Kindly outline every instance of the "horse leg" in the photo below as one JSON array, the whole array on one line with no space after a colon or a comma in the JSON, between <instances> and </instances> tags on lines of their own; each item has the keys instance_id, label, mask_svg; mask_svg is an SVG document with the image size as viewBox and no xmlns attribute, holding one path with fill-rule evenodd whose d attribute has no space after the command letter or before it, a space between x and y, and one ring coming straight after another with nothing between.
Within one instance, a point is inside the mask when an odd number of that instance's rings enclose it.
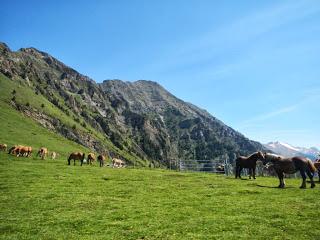
<instances>
[{"instance_id":1,"label":"horse leg","mask_svg":"<svg viewBox=\"0 0 320 240\"><path fill-rule=\"evenodd\" d=\"M74 166L77 165L75 164L76 160L74 158Z\"/></svg>"},{"instance_id":2,"label":"horse leg","mask_svg":"<svg viewBox=\"0 0 320 240\"><path fill-rule=\"evenodd\" d=\"M253 170L253 179L256 179L256 168L253 168L252 172Z\"/></svg>"},{"instance_id":3,"label":"horse leg","mask_svg":"<svg viewBox=\"0 0 320 240\"><path fill-rule=\"evenodd\" d=\"M285 187L284 178L284 173L279 171L280 172L277 172L279 180L280 183L278 187L280 188L284 188Z\"/></svg>"},{"instance_id":4,"label":"horse leg","mask_svg":"<svg viewBox=\"0 0 320 240\"><path fill-rule=\"evenodd\" d=\"M239 169L238 175L241 180L241 172L243 168L240 166Z\"/></svg>"},{"instance_id":5,"label":"horse leg","mask_svg":"<svg viewBox=\"0 0 320 240\"><path fill-rule=\"evenodd\" d=\"M301 189L305 189L306 187L306 175L304 170L302 168L300 171L301 176L303 180L301 186L300 187Z\"/></svg>"},{"instance_id":6,"label":"horse leg","mask_svg":"<svg viewBox=\"0 0 320 240\"><path fill-rule=\"evenodd\" d=\"M236 164L235 175L236 180L238 177L238 172L239 166L237 165ZM319 180L320 182L320 177Z\"/></svg>"},{"instance_id":7,"label":"horse leg","mask_svg":"<svg viewBox=\"0 0 320 240\"><path fill-rule=\"evenodd\" d=\"M306 171L306 172L309 178L310 178L311 184L311 188L314 188L315 186L315 184L313 178L313 173L309 170Z\"/></svg>"},{"instance_id":8,"label":"horse leg","mask_svg":"<svg viewBox=\"0 0 320 240\"><path fill-rule=\"evenodd\" d=\"M80 166L84 165L83 164L83 160L80 160L81 163Z\"/></svg>"},{"instance_id":9,"label":"horse leg","mask_svg":"<svg viewBox=\"0 0 320 240\"><path fill-rule=\"evenodd\" d=\"M252 168L248 168L249 179L251 179L252 175Z\"/></svg>"},{"instance_id":10,"label":"horse leg","mask_svg":"<svg viewBox=\"0 0 320 240\"><path fill-rule=\"evenodd\" d=\"M70 161L71 162L69 158L68 160L68 165L70 165Z\"/></svg>"}]
</instances>

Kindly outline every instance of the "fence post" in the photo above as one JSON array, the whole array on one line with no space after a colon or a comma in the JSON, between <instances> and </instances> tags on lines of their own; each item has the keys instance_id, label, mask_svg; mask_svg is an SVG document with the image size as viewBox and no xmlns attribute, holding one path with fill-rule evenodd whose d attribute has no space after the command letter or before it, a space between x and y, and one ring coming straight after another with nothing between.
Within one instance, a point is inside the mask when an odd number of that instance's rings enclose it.
<instances>
[{"instance_id":1,"label":"fence post","mask_svg":"<svg viewBox=\"0 0 320 240\"><path fill-rule=\"evenodd\" d=\"M228 176L228 171L227 160L225 157L224 163L224 167L225 175Z\"/></svg>"}]
</instances>

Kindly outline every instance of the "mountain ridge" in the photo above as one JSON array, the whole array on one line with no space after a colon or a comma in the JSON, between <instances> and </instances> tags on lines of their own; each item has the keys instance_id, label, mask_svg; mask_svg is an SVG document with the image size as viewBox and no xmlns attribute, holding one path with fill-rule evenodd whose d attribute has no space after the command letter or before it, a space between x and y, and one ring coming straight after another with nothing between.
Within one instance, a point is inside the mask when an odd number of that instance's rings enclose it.
<instances>
[{"instance_id":1,"label":"mountain ridge","mask_svg":"<svg viewBox=\"0 0 320 240\"><path fill-rule=\"evenodd\" d=\"M65 114L71 118L68 122L76 122L71 126L60 121L62 125L54 130L67 137L65 131L77 136L72 139L96 151L107 148L131 162L138 158L142 161L150 161L154 164L168 165L170 159L211 159L224 157L233 161L237 154L248 154L254 151L266 149L259 143L250 140L210 114L205 110L199 108L176 97L155 81L145 80L138 80L134 82L126 82L119 80L106 80L98 84L89 77L81 74L50 55L34 48L24 48L13 53L5 43L0 46L1 53L0 60L0 72L13 81L31 88L36 94L40 94L46 98ZM93 138L98 144L90 145L86 142L86 138ZM77 122L81 125L78 129L73 129ZM33 110L32 105L27 111ZM54 118L58 116L48 116Z\"/></svg>"}]
</instances>

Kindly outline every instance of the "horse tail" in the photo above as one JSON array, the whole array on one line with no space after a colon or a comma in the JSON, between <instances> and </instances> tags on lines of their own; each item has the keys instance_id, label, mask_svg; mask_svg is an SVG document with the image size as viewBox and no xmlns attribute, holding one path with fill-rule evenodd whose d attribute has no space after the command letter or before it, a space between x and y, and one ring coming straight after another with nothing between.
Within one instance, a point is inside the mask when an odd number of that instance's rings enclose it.
<instances>
[{"instance_id":1,"label":"horse tail","mask_svg":"<svg viewBox=\"0 0 320 240\"><path fill-rule=\"evenodd\" d=\"M308 164L309 170L313 173L317 171L317 169L314 165L312 161L308 159Z\"/></svg>"}]
</instances>

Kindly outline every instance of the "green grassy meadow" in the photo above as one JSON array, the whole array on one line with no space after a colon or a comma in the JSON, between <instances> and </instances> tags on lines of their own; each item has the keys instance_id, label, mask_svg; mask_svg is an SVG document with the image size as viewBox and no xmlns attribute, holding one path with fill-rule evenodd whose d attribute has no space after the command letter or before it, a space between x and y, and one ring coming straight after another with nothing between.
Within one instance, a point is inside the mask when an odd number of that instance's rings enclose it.
<instances>
[{"instance_id":1,"label":"green grassy meadow","mask_svg":"<svg viewBox=\"0 0 320 240\"><path fill-rule=\"evenodd\" d=\"M100 168L96 166L67 166L65 157L55 160L42 160L35 158L17 158L2 152L0 156L0 239L162 239L320 239L319 219L320 201L320 184L314 189L299 190L300 179L287 179L287 189L275 188L279 181L275 178L260 177L256 180L238 180L220 175L200 173L185 173L156 169L113 169L108 167Z\"/></svg>"},{"instance_id":2,"label":"green grassy meadow","mask_svg":"<svg viewBox=\"0 0 320 240\"><path fill-rule=\"evenodd\" d=\"M314 239L320 239L319 217L320 207L319 197L320 185L313 189L300 190L300 179L287 179L287 189L277 189L278 182L276 178L259 178L255 180L236 180L232 177L201 173L183 173L158 169L113 169L109 167L99 168L97 163L93 166L68 166L66 159L69 153L75 151L89 152L90 150L55 133L44 128L12 107L9 100L12 96L12 91L16 90L16 101L22 104L28 103L33 107L41 110L41 104L45 105L44 112L61 120L67 125L77 124L43 97L11 81L7 80L0 75L0 143L6 143L9 147L16 144L33 146L34 152L31 158L16 157L0 151L0 239L158 239ZM35 152L42 146L46 146L49 150L59 152L58 160L41 160L35 157Z\"/></svg>"}]
</instances>

